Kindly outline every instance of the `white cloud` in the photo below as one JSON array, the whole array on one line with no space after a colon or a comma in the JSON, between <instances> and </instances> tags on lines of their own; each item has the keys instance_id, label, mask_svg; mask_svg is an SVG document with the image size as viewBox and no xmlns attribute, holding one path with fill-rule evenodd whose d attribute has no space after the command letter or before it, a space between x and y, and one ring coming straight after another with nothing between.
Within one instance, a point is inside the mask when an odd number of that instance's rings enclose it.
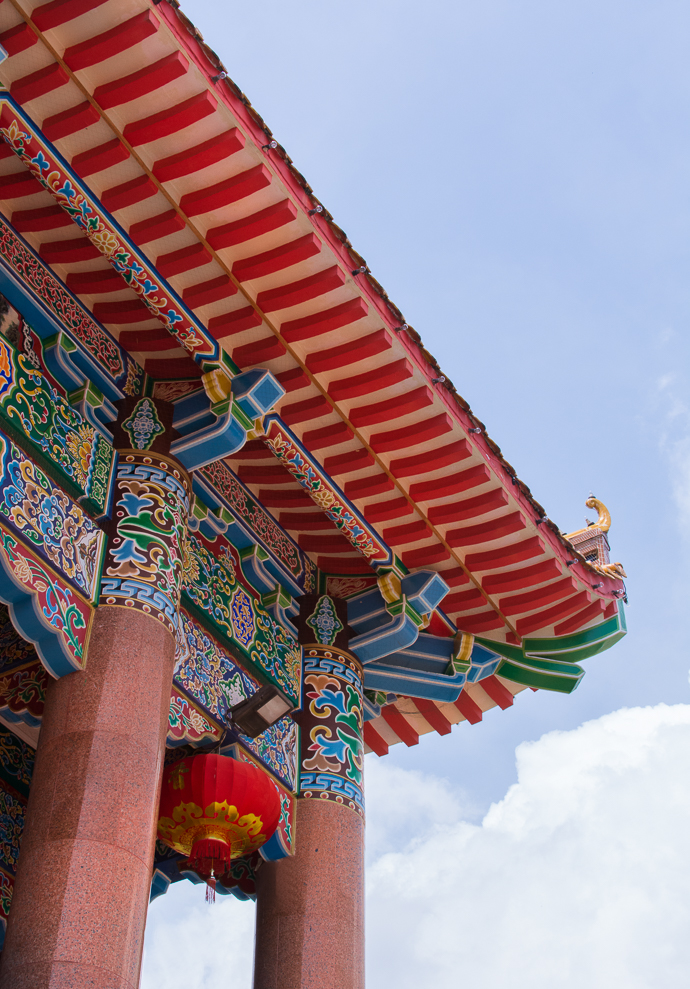
<instances>
[{"instance_id":1,"label":"white cloud","mask_svg":"<svg viewBox=\"0 0 690 989\"><path fill-rule=\"evenodd\" d=\"M518 781L478 826L455 820L400 852L384 855L369 871L368 922L369 989L429 986L444 989L467 984L479 989L495 989L509 983L517 989L597 989L614 985L634 989L685 987L690 960L690 864L685 850L690 822L690 706L623 710L588 723L574 731L553 733L517 749ZM433 794L428 806L429 822L438 825Z\"/></svg>"},{"instance_id":2,"label":"white cloud","mask_svg":"<svg viewBox=\"0 0 690 989\"><path fill-rule=\"evenodd\" d=\"M252 980L255 905L250 902L240 902L233 896L218 897L214 906L205 903L205 886L183 881L171 885L167 893L150 905L146 934L141 989L218 989L250 989Z\"/></svg>"},{"instance_id":3,"label":"white cloud","mask_svg":"<svg viewBox=\"0 0 690 989\"><path fill-rule=\"evenodd\" d=\"M367 760L368 831L367 989L454 989L465 984L477 989L605 989L613 985L631 989L685 989L690 962L690 861L686 851L690 825L690 704L618 711L568 732L555 732L517 749L518 781L478 825L466 822L472 810L447 782L371 759ZM230 900L206 908L202 888L180 883L152 906L142 989L208 989L220 984L236 989L251 989L253 906Z\"/></svg>"}]
</instances>

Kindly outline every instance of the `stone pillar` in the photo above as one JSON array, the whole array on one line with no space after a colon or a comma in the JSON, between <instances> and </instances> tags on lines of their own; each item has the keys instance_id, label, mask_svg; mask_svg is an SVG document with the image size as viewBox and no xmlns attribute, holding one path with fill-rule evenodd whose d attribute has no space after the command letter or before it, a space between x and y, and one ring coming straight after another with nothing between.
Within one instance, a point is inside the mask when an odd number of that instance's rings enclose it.
<instances>
[{"instance_id":1,"label":"stone pillar","mask_svg":"<svg viewBox=\"0 0 690 989\"><path fill-rule=\"evenodd\" d=\"M146 398L123 402L114 438L119 451L112 515L99 604L93 619L84 671L72 673L51 684L46 701L0 975L0 989L66 989L83 985L94 989L137 989L153 859L160 782L168 720L182 573L182 548L189 507L189 482L184 471L168 454L173 408Z\"/></svg>"},{"instance_id":2,"label":"stone pillar","mask_svg":"<svg viewBox=\"0 0 690 989\"><path fill-rule=\"evenodd\" d=\"M347 619L345 602L325 597L307 596L301 601L300 640L303 646L303 703L301 719L300 781L296 804L295 857L263 864L257 875L257 910L254 979L254 989L364 989L364 831L362 701L363 677L360 663L347 649Z\"/></svg>"}]
</instances>

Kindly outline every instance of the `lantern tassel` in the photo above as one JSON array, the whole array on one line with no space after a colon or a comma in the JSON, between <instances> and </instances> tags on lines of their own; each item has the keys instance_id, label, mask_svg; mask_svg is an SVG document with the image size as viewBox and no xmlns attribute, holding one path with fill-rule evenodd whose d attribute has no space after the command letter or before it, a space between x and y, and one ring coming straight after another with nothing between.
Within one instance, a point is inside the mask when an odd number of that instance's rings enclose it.
<instances>
[{"instance_id":1,"label":"lantern tassel","mask_svg":"<svg viewBox=\"0 0 690 989\"><path fill-rule=\"evenodd\" d=\"M216 891L216 880L212 872L210 877L207 881L206 896L206 900L207 904L211 905L215 903Z\"/></svg>"}]
</instances>

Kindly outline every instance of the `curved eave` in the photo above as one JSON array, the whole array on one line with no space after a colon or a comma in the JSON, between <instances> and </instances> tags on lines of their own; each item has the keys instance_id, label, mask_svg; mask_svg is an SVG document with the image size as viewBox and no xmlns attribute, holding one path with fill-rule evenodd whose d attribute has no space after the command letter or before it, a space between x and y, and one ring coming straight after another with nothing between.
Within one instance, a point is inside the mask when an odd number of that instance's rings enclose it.
<instances>
[{"instance_id":1,"label":"curved eave","mask_svg":"<svg viewBox=\"0 0 690 989\"><path fill-rule=\"evenodd\" d=\"M462 630L515 642L526 635L560 635L602 620L613 608L623 582L596 572L561 536L458 394L410 327L400 330L404 320L326 211L313 212L318 204L309 187L243 95L229 79L217 79L222 66L190 22L167 0L155 6L144 0L74 0L37 5L13 0L0 6L0 30L9 56L0 66L0 79L134 242L240 367L268 367L287 389L277 412L406 566L437 569L452 588L443 609ZM54 271L148 372L159 381L198 380L199 367L162 327L71 222L64 223L47 191L22 181L22 164L8 154L0 158L5 213ZM362 573L366 565L312 504L300 504L300 489L260 443L251 443L227 462L326 573Z\"/></svg>"}]
</instances>

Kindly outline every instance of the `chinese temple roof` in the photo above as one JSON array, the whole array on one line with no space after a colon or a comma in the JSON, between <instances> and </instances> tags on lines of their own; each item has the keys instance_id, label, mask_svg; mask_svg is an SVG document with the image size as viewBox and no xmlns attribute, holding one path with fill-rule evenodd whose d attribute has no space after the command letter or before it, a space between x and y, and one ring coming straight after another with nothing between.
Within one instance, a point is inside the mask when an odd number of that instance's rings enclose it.
<instances>
[{"instance_id":1,"label":"chinese temple roof","mask_svg":"<svg viewBox=\"0 0 690 989\"><path fill-rule=\"evenodd\" d=\"M49 3L7 0L0 11L0 43L9 56L0 65L0 77L14 105L40 123L42 134L108 215L124 242L136 248L163 289L222 362L223 354L240 369L268 368L286 391L275 408L276 415L341 497L406 570L435 569L451 588L429 630L446 636L456 629L508 645L578 633L616 615L623 592L622 570L581 538L572 542L552 523L384 290L196 29L171 0L53 0ZM0 144L0 201L14 228L113 339L156 381L156 394L174 400L203 389L211 363L198 359L202 350L172 331L106 258L108 243L75 224L56 199L6 144ZM369 561L336 526L324 500L310 495L257 429L253 437L225 463L329 579L328 592L345 596L370 585L375 576ZM388 706L375 721L382 746L434 728L444 733L455 720L478 718L488 707L513 703L505 681L493 677L468 691L477 711L406 698ZM7 129L12 114L4 102L1 123Z\"/></svg>"}]
</instances>

